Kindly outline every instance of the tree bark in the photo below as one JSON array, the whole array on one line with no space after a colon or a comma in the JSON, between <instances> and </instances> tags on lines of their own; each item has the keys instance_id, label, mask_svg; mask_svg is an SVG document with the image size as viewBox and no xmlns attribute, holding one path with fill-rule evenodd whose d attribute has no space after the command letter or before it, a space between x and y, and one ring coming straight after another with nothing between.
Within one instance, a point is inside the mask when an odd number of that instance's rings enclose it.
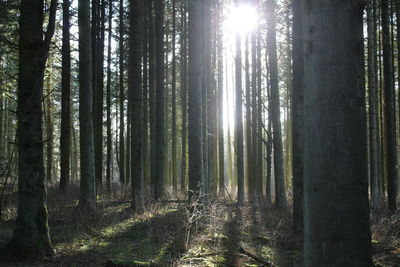
<instances>
[{"instance_id":1,"label":"tree bark","mask_svg":"<svg viewBox=\"0 0 400 267\"><path fill-rule=\"evenodd\" d=\"M384 87L384 116L386 131L387 170L387 185L388 207L393 213L397 208L397 155L396 132L395 96L394 81L393 79L392 48L390 33L390 28L389 5L388 1L383 0L381 1L382 15L382 19L383 65Z\"/></svg>"},{"instance_id":2,"label":"tree bark","mask_svg":"<svg viewBox=\"0 0 400 267\"><path fill-rule=\"evenodd\" d=\"M94 146L93 120L92 73L92 48L90 31L90 15L89 2L85 0L79 0L78 5L79 44L79 85L80 89L79 94L79 113L80 135L80 164L81 170L79 206L84 210L90 212L96 208L96 181L95 177Z\"/></svg>"},{"instance_id":3,"label":"tree bark","mask_svg":"<svg viewBox=\"0 0 400 267\"><path fill-rule=\"evenodd\" d=\"M70 127L71 121L71 105L70 101L71 95L71 71L70 38L70 0L63 0L63 25L62 32L63 30L62 45L62 78L61 85L62 89L61 112L60 148L60 189L65 192L67 190L70 179L70 162L71 140L71 131Z\"/></svg>"},{"instance_id":4,"label":"tree bark","mask_svg":"<svg viewBox=\"0 0 400 267\"><path fill-rule=\"evenodd\" d=\"M303 42L304 43L302 21L302 12L301 1L295 0L292 1L293 9L293 80L292 103L292 157L293 179L293 229L295 233L302 233L303 229L303 163L304 141L304 89L303 85L304 73Z\"/></svg>"},{"instance_id":5,"label":"tree bark","mask_svg":"<svg viewBox=\"0 0 400 267\"><path fill-rule=\"evenodd\" d=\"M304 88L308 88L304 92L304 196L304 264L311 267L338 266L372 266L371 255L371 235L370 231L367 174L367 155L364 77L363 68L363 7L361 2L357 0L340 2L333 0L316 1L312 0L303 0L302 4L304 44Z\"/></svg>"},{"instance_id":6,"label":"tree bark","mask_svg":"<svg viewBox=\"0 0 400 267\"><path fill-rule=\"evenodd\" d=\"M188 33L189 64L188 67L188 91L189 105L188 109L189 129L189 136L188 140L189 150L189 199L195 198L199 197L203 183L203 165L202 156L203 152L202 135L202 91L203 83L201 66L203 54L201 42L202 34L202 6L204 2L189 0L188 7L189 16Z\"/></svg>"},{"instance_id":7,"label":"tree bark","mask_svg":"<svg viewBox=\"0 0 400 267\"><path fill-rule=\"evenodd\" d=\"M155 27L156 37L155 44L156 48L155 61L155 80L156 102L156 111L155 152L155 192L154 197L155 201L159 201L163 197L164 183L164 171L165 165L164 161L165 153L165 127L164 123L165 113L165 107L164 64L164 0L155 0L156 8Z\"/></svg>"},{"instance_id":8,"label":"tree bark","mask_svg":"<svg viewBox=\"0 0 400 267\"><path fill-rule=\"evenodd\" d=\"M140 37L141 35L141 16L142 0L130 0L130 9L129 18L130 22L129 41L128 89L129 91L129 103L132 112L131 117L132 136L131 137L131 149L132 193L132 206L135 212L140 213L144 212L144 192L143 169L143 108L141 78L141 61L142 41Z\"/></svg>"},{"instance_id":9,"label":"tree bark","mask_svg":"<svg viewBox=\"0 0 400 267\"><path fill-rule=\"evenodd\" d=\"M242 65L242 59L241 38L240 33L236 33L236 46L235 69L235 90L236 94L235 101L235 137L237 161L237 200L241 205L244 201L244 176L243 137L243 128L242 105L242 71L241 73ZM238 5L240 1L236 0L236 5Z\"/></svg>"},{"instance_id":10,"label":"tree bark","mask_svg":"<svg viewBox=\"0 0 400 267\"><path fill-rule=\"evenodd\" d=\"M108 193L112 192L111 191L111 179L112 149L112 144L111 121L111 50L112 28L112 0L109 0L108 28L108 39L107 62L107 74L106 97L106 105L107 119L106 123L107 133L107 142L106 169L106 188Z\"/></svg>"},{"instance_id":11,"label":"tree bark","mask_svg":"<svg viewBox=\"0 0 400 267\"><path fill-rule=\"evenodd\" d=\"M18 202L17 217L12 239L7 245L5 249L9 255L13 255L19 258L36 257L44 257L53 255L49 233L46 200L47 195L46 191L43 152L42 127L42 101L44 72L49 50L51 39L54 33L57 1L52 0L50 4L50 11L48 27L43 40L44 1L36 1L22 0L20 6L19 31L19 65L17 99L17 116L18 120L17 127L18 149Z\"/></svg>"},{"instance_id":12,"label":"tree bark","mask_svg":"<svg viewBox=\"0 0 400 267\"><path fill-rule=\"evenodd\" d=\"M271 116L273 131L273 141L275 180L275 206L278 208L284 208L287 206L286 191L284 171L282 136L280 113L280 102L278 78L277 50L276 43L276 32L275 9L275 0L267 0L267 52L269 60L271 94Z\"/></svg>"},{"instance_id":13,"label":"tree bark","mask_svg":"<svg viewBox=\"0 0 400 267\"><path fill-rule=\"evenodd\" d=\"M119 161L120 183L124 186L126 178L125 175L125 120L125 109L124 104L125 100L124 79L124 1L120 0L119 5L119 65L119 101L120 108L119 133Z\"/></svg>"}]
</instances>

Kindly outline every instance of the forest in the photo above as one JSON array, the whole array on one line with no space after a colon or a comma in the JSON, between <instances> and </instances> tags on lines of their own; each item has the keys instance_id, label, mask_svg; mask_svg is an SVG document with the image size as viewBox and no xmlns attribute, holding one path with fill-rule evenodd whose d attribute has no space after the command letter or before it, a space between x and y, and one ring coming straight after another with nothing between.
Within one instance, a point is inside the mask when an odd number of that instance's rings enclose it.
<instances>
[{"instance_id":1,"label":"forest","mask_svg":"<svg viewBox=\"0 0 400 267\"><path fill-rule=\"evenodd\" d=\"M400 267L400 262L400 169L400 0L20 0L0 0L0 266L196 266L343 267Z\"/></svg>"}]
</instances>

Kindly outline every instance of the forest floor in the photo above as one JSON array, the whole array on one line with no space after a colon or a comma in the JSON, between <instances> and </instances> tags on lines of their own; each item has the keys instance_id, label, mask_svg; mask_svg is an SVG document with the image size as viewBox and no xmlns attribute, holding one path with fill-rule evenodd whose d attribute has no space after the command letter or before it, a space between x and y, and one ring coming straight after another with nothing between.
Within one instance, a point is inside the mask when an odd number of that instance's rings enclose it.
<instances>
[{"instance_id":1,"label":"forest floor","mask_svg":"<svg viewBox=\"0 0 400 267\"><path fill-rule=\"evenodd\" d=\"M168 202L156 205L149 205L147 213L133 216L128 198L124 198L114 194L112 199L98 198L98 213L88 218L77 213L78 186L67 195L61 195L56 188L50 188L48 196L49 223L52 243L55 250L55 257L34 262L13 260L4 255L0 256L0 266L170 266L302 266L301 238L292 234L291 227L291 214L287 211L278 211L264 204L243 205L239 207L230 201L215 201L206 208L198 203L188 206L182 202ZM371 216L374 260L376 266L400 266L400 213L390 217L384 214ZM11 195L7 200L7 204L3 209L0 225L0 248L11 238L15 217L15 195Z\"/></svg>"}]
</instances>

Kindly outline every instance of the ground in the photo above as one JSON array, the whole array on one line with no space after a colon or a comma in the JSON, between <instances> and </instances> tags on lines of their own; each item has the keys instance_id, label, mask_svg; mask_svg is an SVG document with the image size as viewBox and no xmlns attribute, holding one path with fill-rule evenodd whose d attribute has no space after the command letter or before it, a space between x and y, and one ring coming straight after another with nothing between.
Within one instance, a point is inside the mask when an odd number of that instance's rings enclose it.
<instances>
[{"instance_id":1,"label":"ground","mask_svg":"<svg viewBox=\"0 0 400 267\"><path fill-rule=\"evenodd\" d=\"M133 215L130 207L129 196L123 197L118 193L118 188L114 188L112 199L99 197L97 214L89 216L76 210L78 187L73 188L69 194L59 194L57 188L50 186L48 199L49 221L52 243L56 253L54 257L34 262L11 259L3 254L0 259L0 266L280 266L301 266L302 259L301 246L301 238L291 233L291 212L275 210L266 203L238 206L228 200L217 200L205 207L198 203L189 206L180 201L149 205L147 212L141 215ZM400 214L390 216L379 214L372 217L372 224L374 261L377 266L400 266ZM11 194L5 201L0 224L0 247L10 239L15 218L15 195Z\"/></svg>"}]
</instances>

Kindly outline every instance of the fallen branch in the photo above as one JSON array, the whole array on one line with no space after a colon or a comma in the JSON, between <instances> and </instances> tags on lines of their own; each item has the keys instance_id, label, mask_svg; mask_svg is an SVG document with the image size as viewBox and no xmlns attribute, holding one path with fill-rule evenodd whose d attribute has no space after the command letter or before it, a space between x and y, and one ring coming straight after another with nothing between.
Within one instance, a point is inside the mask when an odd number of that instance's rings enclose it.
<instances>
[{"instance_id":1,"label":"fallen branch","mask_svg":"<svg viewBox=\"0 0 400 267\"><path fill-rule=\"evenodd\" d=\"M270 263L266 260L255 255L247 251L242 247L239 248L239 253L243 254L259 263L264 264L262 265L273 267L277 267L271 263Z\"/></svg>"}]
</instances>

